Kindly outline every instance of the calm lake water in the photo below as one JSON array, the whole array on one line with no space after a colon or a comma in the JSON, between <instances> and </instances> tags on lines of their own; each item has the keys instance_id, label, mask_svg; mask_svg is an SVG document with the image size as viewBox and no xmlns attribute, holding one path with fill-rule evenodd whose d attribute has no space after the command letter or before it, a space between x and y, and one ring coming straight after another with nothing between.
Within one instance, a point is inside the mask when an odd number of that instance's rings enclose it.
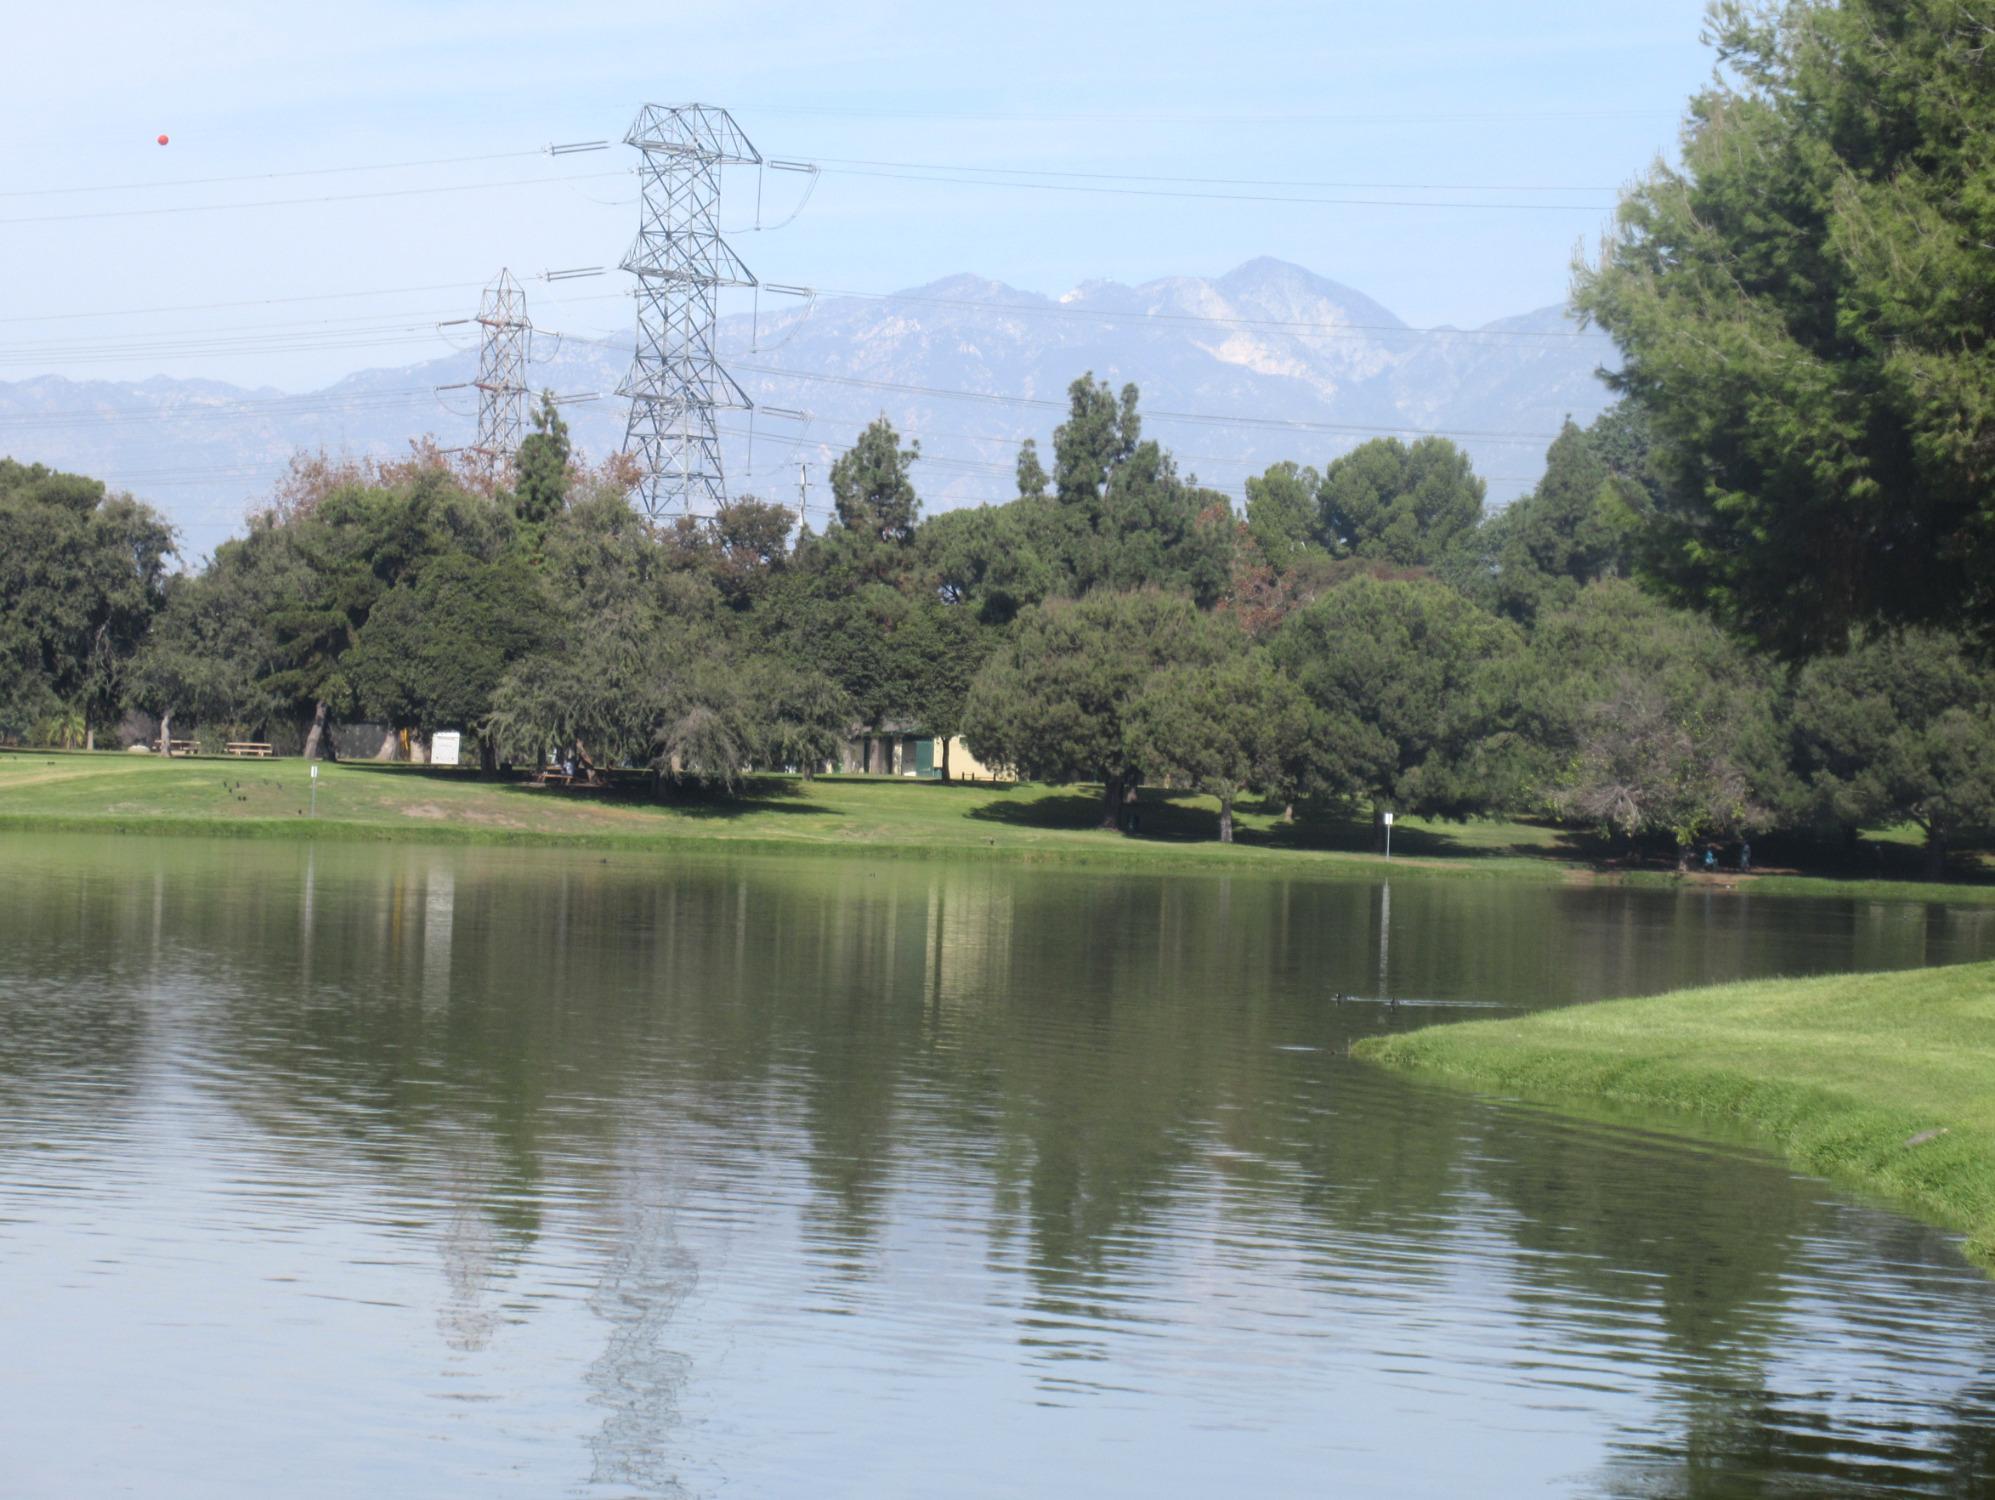
<instances>
[{"instance_id":1,"label":"calm lake water","mask_svg":"<svg viewBox=\"0 0 1995 1500\"><path fill-rule=\"evenodd\" d=\"M1995 955L1995 910L1408 879L1386 884L1064 872L996 864L680 860L653 856L0 837L0 1493L10 1497L971 1496L1976 1496L1995 1486L1995 1289L1946 1236L1792 1173L1750 1148L1701 1146L1637 1124L1591 1124L1398 1080L1346 1059L1350 1039L1386 1029L1759 974L1914 966Z\"/></svg>"}]
</instances>

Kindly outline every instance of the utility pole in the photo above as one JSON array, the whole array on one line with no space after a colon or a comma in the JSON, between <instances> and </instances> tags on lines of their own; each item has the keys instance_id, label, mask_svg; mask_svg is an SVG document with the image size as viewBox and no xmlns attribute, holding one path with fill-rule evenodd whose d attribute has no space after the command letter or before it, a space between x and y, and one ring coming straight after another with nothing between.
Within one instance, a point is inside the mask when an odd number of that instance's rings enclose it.
<instances>
[{"instance_id":1,"label":"utility pole","mask_svg":"<svg viewBox=\"0 0 1995 1500\"><path fill-rule=\"evenodd\" d=\"M674 106L645 104L624 139L639 150L642 193L638 234L621 266L637 277L637 327L634 360L618 393L630 400L624 451L636 457L640 472L638 495L648 516L711 514L727 498L715 410L753 409L754 403L722 367L715 352L716 299L720 289L756 286L755 278L721 239L718 222L722 169L729 165L760 165L763 159L724 108L698 104Z\"/></svg>"},{"instance_id":2,"label":"utility pole","mask_svg":"<svg viewBox=\"0 0 1995 1500\"><path fill-rule=\"evenodd\" d=\"M472 449L497 469L510 466L524 434L527 393L526 369L530 356L532 326L527 317L524 292L504 268L483 295L477 320L482 329L479 375L473 383L480 393L478 434Z\"/></svg>"}]
</instances>

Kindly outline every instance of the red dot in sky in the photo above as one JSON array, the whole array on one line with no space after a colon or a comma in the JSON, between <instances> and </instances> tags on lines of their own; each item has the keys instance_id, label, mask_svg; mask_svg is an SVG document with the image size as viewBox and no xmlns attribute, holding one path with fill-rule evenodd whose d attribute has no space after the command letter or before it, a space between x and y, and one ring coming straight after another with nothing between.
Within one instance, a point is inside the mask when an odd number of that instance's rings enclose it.
<instances>
[{"instance_id":1,"label":"red dot in sky","mask_svg":"<svg viewBox=\"0 0 1995 1500\"><path fill-rule=\"evenodd\" d=\"M167 134L162 133L157 138L158 145L165 146L169 143L169 138Z\"/></svg>"}]
</instances>

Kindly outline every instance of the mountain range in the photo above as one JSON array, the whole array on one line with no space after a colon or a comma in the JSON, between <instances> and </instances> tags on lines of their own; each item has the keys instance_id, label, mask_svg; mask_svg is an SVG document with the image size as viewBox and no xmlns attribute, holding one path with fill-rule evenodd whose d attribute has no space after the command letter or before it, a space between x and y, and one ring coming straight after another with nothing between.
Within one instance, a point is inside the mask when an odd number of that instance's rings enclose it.
<instances>
[{"instance_id":1,"label":"mountain range","mask_svg":"<svg viewBox=\"0 0 1995 1500\"><path fill-rule=\"evenodd\" d=\"M1140 385L1146 430L1178 455L1181 470L1240 499L1244 478L1283 458L1320 466L1372 435L1442 432L1466 448L1498 506L1531 488L1564 416L1586 423L1612 400L1597 372L1614 361L1612 343L1551 307L1466 330L1414 328L1365 295L1290 263L1260 258L1218 278L1170 277L1134 286L1093 280L1056 299L964 274L888 296L761 296L757 310L720 320L721 356L759 411L721 414L731 491L796 502L801 465L810 519L818 525L829 503L828 464L879 414L922 443L916 481L930 510L1010 498L1018 443L1035 436L1043 451L1065 408L1065 387L1079 374ZM367 369L303 395L163 376L137 381L78 381L50 375L0 385L0 453L96 475L151 501L182 526L190 555L208 550L232 530L300 448L389 456L427 432L446 445L468 443L475 428L474 391L446 390L473 377L473 350L401 367ZM578 448L598 456L621 445L625 404L613 394L629 360L629 342L537 331L531 385L600 399L564 408Z\"/></svg>"}]
</instances>

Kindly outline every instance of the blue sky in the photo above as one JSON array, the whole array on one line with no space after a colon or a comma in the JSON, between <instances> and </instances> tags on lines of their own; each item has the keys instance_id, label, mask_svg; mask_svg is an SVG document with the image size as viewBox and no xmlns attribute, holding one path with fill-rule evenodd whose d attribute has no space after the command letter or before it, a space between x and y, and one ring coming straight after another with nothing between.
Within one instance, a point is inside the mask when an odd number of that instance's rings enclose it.
<instances>
[{"instance_id":1,"label":"blue sky","mask_svg":"<svg viewBox=\"0 0 1995 1500\"><path fill-rule=\"evenodd\" d=\"M1673 148L1684 101L1709 75L1698 0L1601 3L1259 4L852 4L77 4L10 16L9 127L0 154L0 380L51 370L78 378L171 374L304 389L365 365L398 364L444 352L434 322L473 310L477 289L502 263L520 272L616 262L635 225L629 149L549 160L531 153L546 143L621 136L640 102L724 103L766 155L831 162L921 164L826 172L805 212L786 227L733 240L764 281L881 292L968 270L1051 295L1089 279L1220 273L1258 254L1293 260L1369 294L1413 323L1469 325L1562 300L1573 251L1599 236L1617 189ZM1116 175L1145 191L1436 201L1450 206L1229 202L863 176L860 171L970 177L988 168ZM622 330L630 316L616 277L529 289L538 322L582 331ZM1194 177L1338 184L1314 189L1143 182ZM730 224L753 222L755 182L732 181ZM770 176L764 212L785 212L803 179ZM95 315L194 304L195 311Z\"/></svg>"}]
</instances>

